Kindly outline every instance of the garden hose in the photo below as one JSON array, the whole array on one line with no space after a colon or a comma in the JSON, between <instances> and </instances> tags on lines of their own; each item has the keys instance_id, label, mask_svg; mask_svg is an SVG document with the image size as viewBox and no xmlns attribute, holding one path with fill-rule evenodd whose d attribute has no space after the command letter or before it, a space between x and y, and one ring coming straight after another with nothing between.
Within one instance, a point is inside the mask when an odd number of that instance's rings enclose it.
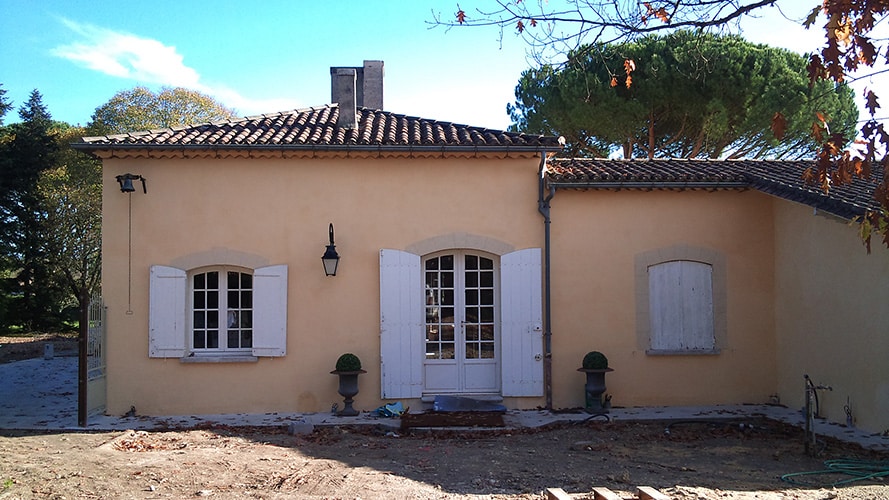
<instances>
[{"instance_id":1,"label":"garden hose","mask_svg":"<svg viewBox=\"0 0 889 500\"><path fill-rule=\"evenodd\" d=\"M790 473L781 476L781 480L793 484L812 487L822 487L841 486L854 482L889 477L889 461L871 461L851 459L833 459L824 462L825 469L816 471ZM840 474L852 477L831 482L817 484L798 479L809 476L827 475L828 474Z\"/></svg>"}]
</instances>

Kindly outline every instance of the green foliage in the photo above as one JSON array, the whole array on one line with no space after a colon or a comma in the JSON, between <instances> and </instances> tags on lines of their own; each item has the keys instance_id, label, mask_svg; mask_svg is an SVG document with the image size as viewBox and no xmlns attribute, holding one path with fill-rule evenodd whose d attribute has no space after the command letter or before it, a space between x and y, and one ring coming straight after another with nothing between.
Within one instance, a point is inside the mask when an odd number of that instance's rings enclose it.
<instances>
[{"instance_id":1,"label":"green foliage","mask_svg":"<svg viewBox=\"0 0 889 500\"><path fill-rule=\"evenodd\" d=\"M339 357L336 363L335 371L356 371L361 370L361 363L359 358L355 355L351 353L345 353Z\"/></svg>"},{"instance_id":2,"label":"green foliage","mask_svg":"<svg viewBox=\"0 0 889 500\"><path fill-rule=\"evenodd\" d=\"M2 84L0 84L0 126L4 125L3 124L3 120L7 112L12 109L12 105L6 97L5 95L7 91L2 88Z\"/></svg>"},{"instance_id":3,"label":"green foliage","mask_svg":"<svg viewBox=\"0 0 889 500\"><path fill-rule=\"evenodd\" d=\"M57 164L41 172L37 185L41 200L43 217L42 225L49 256L49 264L61 287L68 292L70 298L76 305L83 290L89 295L98 291L101 265L101 220L102 186L101 162L85 154L73 150L68 145L84 135L84 128L71 127L59 132L61 150Z\"/></svg>"},{"instance_id":4,"label":"green foliage","mask_svg":"<svg viewBox=\"0 0 889 500\"><path fill-rule=\"evenodd\" d=\"M5 279L0 284L0 292L6 296L0 304L6 308L0 315L6 326L18 325L28 330L40 330L57 329L61 324L59 303L64 295L53 275L49 260L51 256L43 234L43 208L36 183L42 172L54 166L59 158L61 147L58 141L59 125L53 122L39 92L35 90L19 111L21 122L4 127L0 155L0 251Z\"/></svg>"},{"instance_id":5,"label":"green foliage","mask_svg":"<svg viewBox=\"0 0 889 500\"><path fill-rule=\"evenodd\" d=\"M598 351L590 351L584 357L582 363L582 368L587 369L603 370L608 368L608 361L605 355Z\"/></svg>"},{"instance_id":6,"label":"green foliage","mask_svg":"<svg viewBox=\"0 0 889 500\"><path fill-rule=\"evenodd\" d=\"M852 136L858 115L851 89L822 80L809 87L804 57L786 50L750 43L737 36L721 36L678 30L664 36L649 36L627 43L586 45L570 53L566 64L560 68L546 66L524 72L516 88L516 104L507 106L517 131L565 136L569 155L607 156L613 151L622 150L625 157L735 158L740 157L800 158L814 156L820 146L810 133L818 111L829 117L832 130ZM770 128L774 115L781 112L787 120L783 141L776 140ZM629 60L635 68L624 69Z\"/></svg>"},{"instance_id":7,"label":"green foliage","mask_svg":"<svg viewBox=\"0 0 889 500\"><path fill-rule=\"evenodd\" d=\"M235 115L235 111L224 106L209 96L200 92L179 87L175 88L163 87L159 93L155 93L143 86L116 93L109 101L96 109L88 126L88 130L91 135L104 135L180 126L230 119Z\"/></svg>"}]
</instances>

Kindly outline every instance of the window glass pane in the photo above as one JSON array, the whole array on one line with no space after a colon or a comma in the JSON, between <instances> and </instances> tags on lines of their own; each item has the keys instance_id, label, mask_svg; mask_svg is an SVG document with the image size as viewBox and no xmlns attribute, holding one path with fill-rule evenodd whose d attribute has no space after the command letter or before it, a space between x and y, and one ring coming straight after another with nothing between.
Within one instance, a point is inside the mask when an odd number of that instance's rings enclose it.
<instances>
[{"instance_id":1,"label":"window glass pane","mask_svg":"<svg viewBox=\"0 0 889 500\"><path fill-rule=\"evenodd\" d=\"M241 317L240 328L252 328L252 311L248 310L243 310L245 311L241 311Z\"/></svg>"},{"instance_id":2,"label":"window glass pane","mask_svg":"<svg viewBox=\"0 0 889 500\"><path fill-rule=\"evenodd\" d=\"M478 305L478 301L479 297L478 290L465 290L465 300L467 305Z\"/></svg>"},{"instance_id":3,"label":"window glass pane","mask_svg":"<svg viewBox=\"0 0 889 500\"><path fill-rule=\"evenodd\" d=\"M466 351L465 355L467 359L478 359L479 355L478 349L478 345L474 343L466 345Z\"/></svg>"},{"instance_id":4,"label":"window glass pane","mask_svg":"<svg viewBox=\"0 0 889 500\"><path fill-rule=\"evenodd\" d=\"M237 311L229 310L227 313L227 321L226 326L229 328L237 327L239 323L239 312Z\"/></svg>"},{"instance_id":5,"label":"window glass pane","mask_svg":"<svg viewBox=\"0 0 889 500\"><path fill-rule=\"evenodd\" d=\"M239 288L239 281L240 273L229 271L227 274L227 288L230 290L234 290Z\"/></svg>"},{"instance_id":6,"label":"window glass pane","mask_svg":"<svg viewBox=\"0 0 889 500\"><path fill-rule=\"evenodd\" d=\"M244 289L252 289L252 280L253 276L250 274L245 273L241 273L241 288Z\"/></svg>"},{"instance_id":7,"label":"window glass pane","mask_svg":"<svg viewBox=\"0 0 889 500\"><path fill-rule=\"evenodd\" d=\"M236 330L228 330L227 341L227 348L239 348L239 332Z\"/></svg>"},{"instance_id":8,"label":"window glass pane","mask_svg":"<svg viewBox=\"0 0 889 500\"><path fill-rule=\"evenodd\" d=\"M218 272L213 271L206 273L207 279L207 283L206 288L211 289L218 289L219 287Z\"/></svg>"},{"instance_id":9,"label":"window glass pane","mask_svg":"<svg viewBox=\"0 0 889 500\"><path fill-rule=\"evenodd\" d=\"M481 340L488 341L494 341L494 325L482 325L480 328L481 336Z\"/></svg>"},{"instance_id":10,"label":"window glass pane","mask_svg":"<svg viewBox=\"0 0 889 500\"><path fill-rule=\"evenodd\" d=\"M441 321L446 322L454 322L454 307L442 307L441 310Z\"/></svg>"},{"instance_id":11,"label":"window glass pane","mask_svg":"<svg viewBox=\"0 0 889 500\"><path fill-rule=\"evenodd\" d=\"M442 290L442 296L441 300L443 305L454 305L454 291L449 289L444 289L446 290Z\"/></svg>"},{"instance_id":12,"label":"window glass pane","mask_svg":"<svg viewBox=\"0 0 889 500\"><path fill-rule=\"evenodd\" d=\"M241 333L241 348L252 348L252 330L243 330Z\"/></svg>"},{"instance_id":13,"label":"window glass pane","mask_svg":"<svg viewBox=\"0 0 889 500\"><path fill-rule=\"evenodd\" d=\"M197 308L202 309L206 307L206 296L205 292L201 291L194 291L194 307Z\"/></svg>"},{"instance_id":14,"label":"window glass pane","mask_svg":"<svg viewBox=\"0 0 889 500\"><path fill-rule=\"evenodd\" d=\"M205 318L205 313L201 311L194 311L193 316L193 329L202 329L206 327Z\"/></svg>"},{"instance_id":15,"label":"window glass pane","mask_svg":"<svg viewBox=\"0 0 889 500\"><path fill-rule=\"evenodd\" d=\"M206 347L205 337L203 332L199 331L195 331L193 334L193 340L194 348L201 349Z\"/></svg>"},{"instance_id":16,"label":"window glass pane","mask_svg":"<svg viewBox=\"0 0 889 500\"><path fill-rule=\"evenodd\" d=\"M494 311L493 307L480 307L481 317L481 322L490 323L494 321Z\"/></svg>"},{"instance_id":17,"label":"window glass pane","mask_svg":"<svg viewBox=\"0 0 889 500\"><path fill-rule=\"evenodd\" d=\"M455 355L454 344L452 343L442 343L441 359L454 359Z\"/></svg>"},{"instance_id":18,"label":"window glass pane","mask_svg":"<svg viewBox=\"0 0 889 500\"><path fill-rule=\"evenodd\" d=\"M478 270L478 256L468 255L465 258L465 265L467 270Z\"/></svg>"},{"instance_id":19,"label":"window glass pane","mask_svg":"<svg viewBox=\"0 0 889 500\"><path fill-rule=\"evenodd\" d=\"M218 316L218 311L207 311L206 316L207 314L207 326L214 329L219 327Z\"/></svg>"},{"instance_id":20,"label":"window glass pane","mask_svg":"<svg viewBox=\"0 0 889 500\"><path fill-rule=\"evenodd\" d=\"M429 342L435 342L439 340L439 332L437 328L433 326L427 325L426 330L426 340Z\"/></svg>"},{"instance_id":21,"label":"window glass pane","mask_svg":"<svg viewBox=\"0 0 889 500\"><path fill-rule=\"evenodd\" d=\"M481 295L480 304L489 305L493 305L494 301L494 291L491 289L485 289L481 291Z\"/></svg>"},{"instance_id":22,"label":"window glass pane","mask_svg":"<svg viewBox=\"0 0 889 500\"><path fill-rule=\"evenodd\" d=\"M481 257L479 258L480 262L480 269L490 270L493 269L493 260L491 259Z\"/></svg>"},{"instance_id":23,"label":"window glass pane","mask_svg":"<svg viewBox=\"0 0 889 500\"><path fill-rule=\"evenodd\" d=\"M438 259L436 258L431 258L426 261L426 265L425 266L426 270L437 270L438 268Z\"/></svg>"},{"instance_id":24,"label":"window glass pane","mask_svg":"<svg viewBox=\"0 0 889 500\"><path fill-rule=\"evenodd\" d=\"M472 272L467 272L466 275L466 286L475 288L479 286L478 280L478 273Z\"/></svg>"},{"instance_id":25,"label":"window glass pane","mask_svg":"<svg viewBox=\"0 0 889 500\"><path fill-rule=\"evenodd\" d=\"M494 343L481 343L481 359L494 359Z\"/></svg>"},{"instance_id":26,"label":"window glass pane","mask_svg":"<svg viewBox=\"0 0 889 500\"><path fill-rule=\"evenodd\" d=\"M441 330L441 339L445 341L454 341L454 325L442 325Z\"/></svg>"},{"instance_id":27,"label":"window glass pane","mask_svg":"<svg viewBox=\"0 0 889 500\"><path fill-rule=\"evenodd\" d=\"M229 308L236 308L240 307L240 303L239 299L240 295L238 291L233 291L229 290L227 294L228 299L228 304L227 304Z\"/></svg>"},{"instance_id":28,"label":"window glass pane","mask_svg":"<svg viewBox=\"0 0 889 500\"><path fill-rule=\"evenodd\" d=\"M441 275L441 286L447 288L454 288L454 272L442 272Z\"/></svg>"},{"instance_id":29,"label":"window glass pane","mask_svg":"<svg viewBox=\"0 0 889 500\"><path fill-rule=\"evenodd\" d=\"M253 304L252 303L252 291L243 291L240 293L241 301L241 307L247 309L252 308Z\"/></svg>"},{"instance_id":30,"label":"window glass pane","mask_svg":"<svg viewBox=\"0 0 889 500\"><path fill-rule=\"evenodd\" d=\"M439 308L435 307L426 307L426 323L436 323L440 321L439 314Z\"/></svg>"},{"instance_id":31,"label":"window glass pane","mask_svg":"<svg viewBox=\"0 0 889 500\"><path fill-rule=\"evenodd\" d=\"M215 309L219 307L219 293L216 291L207 291L207 302L206 307L210 309Z\"/></svg>"},{"instance_id":32,"label":"window glass pane","mask_svg":"<svg viewBox=\"0 0 889 500\"><path fill-rule=\"evenodd\" d=\"M479 323L479 316L478 307L465 307L465 321L469 323Z\"/></svg>"},{"instance_id":33,"label":"window glass pane","mask_svg":"<svg viewBox=\"0 0 889 500\"><path fill-rule=\"evenodd\" d=\"M193 279L194 281L194 289L204 289L206 286L206 279L205 274L201 273L203 274L198 274L194 275Z\"/></svg>"},{"instance_id":34,"label":"window glass pane","mask_svg":"<svg viewBox=\"0 0 889 500\"><path fill-rule=\"evenodd\" d=\"M218 335L218 331L214 330L209 330L211 331L207 331L207 343L206 348L219 348Z\"/></svg>"},{"instance_id":35,"label":"window glass pane","mask_svg":"<svg viewBox=\"0 0 889 500\"><path fill-rule=\"evenodd\" d=\"M425 272L425 281L427 288L432 287L438 287L438 272Z\"/></svg>"},{"instance_id":36,"label":"window glass pane","mask_svg":"<svg viewBox=\"0 0 889 500\"><path fill-rule=\"evenodd\" d=\"M494 286L494 276L493 272L481 272L480 275L480 285L483 287L487 287L489 288Z\"/></svg>"},{"instance_id":37,"label":"window glass pane","mask_svg":"<svg viewBox=\"0 0 889 500\"><path fill-rule=\"evenodd\" d=\"M454 259L453 255L446 255L441 257L440 258L440 265L442 270L454 270Z\"/></svg>"},{"instance_id":38,"label":"window glass pane","mask_svg":"<svg viewBox=\"0 0 889 500\"><path fill-rule=\"evenodd\" d=\"M467 341L475 341L479 340L479 329L478 325L466 325L465 329L466 333L465 333Z\"/></svg>"}]
</instances>

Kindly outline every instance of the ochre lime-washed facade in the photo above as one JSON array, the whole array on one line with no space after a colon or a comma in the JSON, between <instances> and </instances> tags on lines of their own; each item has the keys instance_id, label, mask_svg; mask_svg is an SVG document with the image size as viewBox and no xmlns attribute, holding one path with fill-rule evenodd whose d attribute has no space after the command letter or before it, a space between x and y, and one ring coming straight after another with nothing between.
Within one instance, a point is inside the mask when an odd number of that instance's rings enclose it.
<instances>
[{"instance_id":1,"label":"ochre lime-washed facade","mask_svg":"<svg viewBox=\"0 0 889 500\"><path fill-rule=\"evenodd\" d=\"M808 162L557 159L559 138L493 131L382 112L382 63L370 61L363 68L334 68L332 87L336 104L186 128L90 138L75 146L104 160L103 295L107 310L107 413L120 415L133 407L145 415L327 411L341 400L332 371L339 354L358 354L364 369L355 406L366 411L396 400L418 410L436 395L449 394L498 401L511 408L584 406L583 377L577 370L586 351L601 350L609 358L608 391L615 406L696 405L779 402L795 408L803 406L804 373L835 390L822 396L821 412L831 420L845 422L844 406L851 406L857 426L878 431L889 427L889 365L882 362L889 349L889 254L878 247L868 256L847 219L867 208L866 182L825 196L798 180ZM340 259L336 276L326 276L319 260L329 242L330 223ZM136 175L134 191L122 193L118 175Z\"/></svg>"}]
</instances>

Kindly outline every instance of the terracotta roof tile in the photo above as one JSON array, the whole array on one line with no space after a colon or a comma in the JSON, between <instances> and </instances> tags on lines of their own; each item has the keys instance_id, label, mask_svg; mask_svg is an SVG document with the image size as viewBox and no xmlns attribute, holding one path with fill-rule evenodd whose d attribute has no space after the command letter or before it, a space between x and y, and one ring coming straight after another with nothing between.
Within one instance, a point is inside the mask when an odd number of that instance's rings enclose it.
<instances>
[{"instance_id":1,"label":"terracotta roof tile","mask_svg":"<svg viewBox=\"0 0 889 500\"><path fill-rule=\"evenodd\" d=\"M851 184L833 187L827 195L817 186L806 184L802 177L805 170L816 166L815 161L751 160L693 160L671 159L638 160L579 159L553 159L548 164L548 181L559 188L602 189L755 189L775 196L805 204L848 219L861 215L867 210L875 210L880 208L872 194L883 174L875 169L869 179L855 179Z\"/></svg>"},{"instance_id":2,"label":"terracotta roof tile","mask_svg":"<svg viewBox=\"0 0 889 500\"><path fill-rule=\"evenodd\" d=\"M558 137L523 134L436 121L365 108L358 108L359 125L355 130L337 127L338 106L334 104L318 107L190 126L114 135L84 138L82 142L75 145L78 149L97 151L109 147L246 147L290 147L313 146L342 147L357 146L413 147L417 146L488 147L496 148L519 147L534 149L559 148Z\"/></svg>"}]
</instances>

